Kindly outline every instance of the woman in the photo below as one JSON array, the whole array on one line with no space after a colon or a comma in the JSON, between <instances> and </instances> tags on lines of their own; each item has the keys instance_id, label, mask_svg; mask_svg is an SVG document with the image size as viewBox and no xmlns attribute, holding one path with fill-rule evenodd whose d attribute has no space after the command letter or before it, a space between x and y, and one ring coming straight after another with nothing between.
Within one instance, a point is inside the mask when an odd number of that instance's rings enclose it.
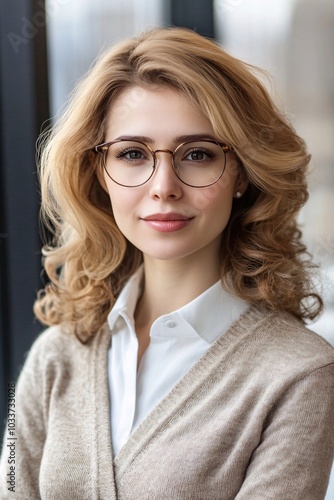
<instances>
[{"instance_id":1,"label":"woman","mask_svg":"<svg viewBox=\"0 0 334 500\"><path fill-rule=\"evenodd\" d=\"M137 499L288 499L315 500L324 498L333 454L333 350L324 340L303 326L304 320L315 318L323 305L308 276L311 269L296 221L297 212L307 199L305 175L309 159L304 144L272 102L250 67L223 52L217 45L188 30L157 29L117 45L100 60L77 89L66 112L51 134L41 159L42 208L56 238L44 251L44 263L50 282L35 303L35 313L42 322L52 326L36 340L20 376L17 392L17 447L16 484L17 498ZM3 451L2 496L10 498L5 480L7 451Z\"/></svg>"}]
</instances>

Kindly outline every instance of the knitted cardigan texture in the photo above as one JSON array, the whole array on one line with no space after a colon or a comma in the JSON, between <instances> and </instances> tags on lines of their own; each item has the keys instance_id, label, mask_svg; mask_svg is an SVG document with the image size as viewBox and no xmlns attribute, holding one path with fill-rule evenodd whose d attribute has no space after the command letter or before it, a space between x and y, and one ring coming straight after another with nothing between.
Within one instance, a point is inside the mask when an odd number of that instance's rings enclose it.
<instances>
[{"instance_id":1,"label":"knitted cardigan texture","mask_svg":"<svg viewBox=\"0 0 334 500\"><path fill-rule=\"evenodd\" d=\"M8 490L9 450L6 434L1 461L0 499L45 500L258 500L323 500L333 457L334 435L334 349L323 339L305 328L291 316L250 307L209 349L136 429L117 456L113 459L110 435L110 415L107 364L107 353L113 337L107 326L88 344L83 344L57 327L49 328L35 341L21 373L16 389L16 418L15 493ZM168 367L161 365L161 377Z\"/></svg>"}]
</instances>

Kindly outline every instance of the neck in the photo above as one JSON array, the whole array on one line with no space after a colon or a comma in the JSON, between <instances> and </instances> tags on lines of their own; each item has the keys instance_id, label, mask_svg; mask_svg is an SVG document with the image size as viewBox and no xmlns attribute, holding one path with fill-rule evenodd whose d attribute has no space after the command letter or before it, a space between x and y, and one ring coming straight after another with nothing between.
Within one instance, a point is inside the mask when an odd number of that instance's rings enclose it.
<instances>
[{"instance_id":1,"label":"neck","mask_svg":"<svg viewBox=\"0 0 334 500\"><path fill-rule=\"evenodd\" d=\"M219 263L213 262L211 266L204 260L203 263L193 262L189 258L186 264L183 259L172 261L157 260L144 257L144 274L145 278L143 294L137 305L135 313L136 326L148 329L157 318L180 308L190 302L219 280L220 276L219 267Z\"/></svg>"}]
</instances>

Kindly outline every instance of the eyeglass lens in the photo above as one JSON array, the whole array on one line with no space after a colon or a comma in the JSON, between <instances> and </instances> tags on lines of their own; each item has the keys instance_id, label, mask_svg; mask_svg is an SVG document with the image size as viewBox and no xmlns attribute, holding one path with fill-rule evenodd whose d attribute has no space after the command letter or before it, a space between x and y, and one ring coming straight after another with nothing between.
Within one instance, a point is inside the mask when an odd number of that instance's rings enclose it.
<instances>
[{"instance_id":1,"label":"eyeglass lens","mask_svg":"<svg viewBox=\"0 0 334 500\"><path fill-rule=\"evenodd\" d=\"M202 187L215 183L221 176L225 167L225 155L224 151L220 145L210 141L188 142L177 147L173 155L173 169L180 180L186 184L196 187ZM105 167L108 174L115 182L125 186L138 186L147 182L152 175L155 167L155 155L145 144L135 141L119 141L110 145L105 157Z\"/></svg>"}]
</instances>

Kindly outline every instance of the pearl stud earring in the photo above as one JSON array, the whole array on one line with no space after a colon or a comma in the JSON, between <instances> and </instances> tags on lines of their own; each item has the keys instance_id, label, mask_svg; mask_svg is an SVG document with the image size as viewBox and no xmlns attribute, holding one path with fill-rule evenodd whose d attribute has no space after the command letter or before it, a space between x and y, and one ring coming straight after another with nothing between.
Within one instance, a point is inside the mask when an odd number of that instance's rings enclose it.
<instances>
[{"instance_id":1,"label":"pearl stud earring","mask_svg":"<svg viewBox=\"0 0 334 500\"><path fill-rule=\"evenodd\" d=\"M241 198L242 194L240 191L237 191L236 194L236 198Z\"/></svg>"}]
</instances>

